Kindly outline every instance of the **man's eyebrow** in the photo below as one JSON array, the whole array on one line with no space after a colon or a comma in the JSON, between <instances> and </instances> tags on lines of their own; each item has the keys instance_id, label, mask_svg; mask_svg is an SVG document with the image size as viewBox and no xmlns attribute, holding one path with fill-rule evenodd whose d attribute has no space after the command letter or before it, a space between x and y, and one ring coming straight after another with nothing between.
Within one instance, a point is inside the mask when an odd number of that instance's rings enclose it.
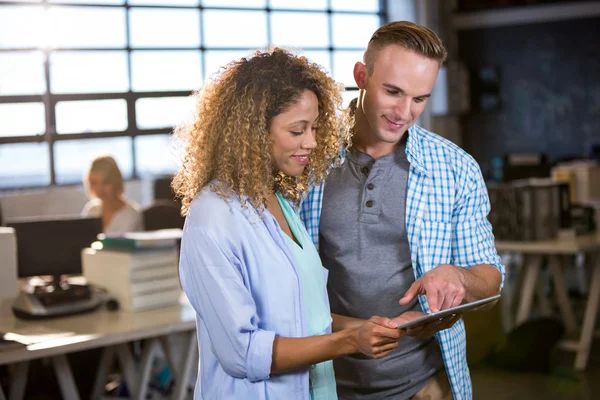
<instances>
[{"instance_id":1,"label":"man's eyebrow","mask_svg":"<svg viewBox=\"0 0 600 400\"><path fill-rule=\"evenodd\" d=\"M389 90L396 91L401 94L405 94L405 91L402 89L392 84L385 83L381 84L387 89ZM427 93L429 94L419 95L421 96L415 96L415 98L424 99L426 99L430 97L431 95L431 93Z\"/></svg>"}]
</instances>

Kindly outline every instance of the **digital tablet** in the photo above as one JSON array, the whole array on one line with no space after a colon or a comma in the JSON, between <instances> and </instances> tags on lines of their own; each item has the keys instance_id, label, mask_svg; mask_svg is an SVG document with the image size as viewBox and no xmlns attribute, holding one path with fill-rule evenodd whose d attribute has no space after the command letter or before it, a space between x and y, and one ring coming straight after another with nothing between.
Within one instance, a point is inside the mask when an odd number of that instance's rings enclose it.
<instances>
[{"instance_id":1,"label":"digital tablet","mask_svg":"<svg viewBox=\"0 0 600 400\"><path fill-rule=\"evenodd\" d=\"M439 320L445 317L453 315L473 309L493 301L499 299L501 295L497 295L472 302L459 305L451 308L428 314L416 319L405 323L398 326L398 329L403 329L412 327L418 325Z\"/></svg>"}]
</instances>

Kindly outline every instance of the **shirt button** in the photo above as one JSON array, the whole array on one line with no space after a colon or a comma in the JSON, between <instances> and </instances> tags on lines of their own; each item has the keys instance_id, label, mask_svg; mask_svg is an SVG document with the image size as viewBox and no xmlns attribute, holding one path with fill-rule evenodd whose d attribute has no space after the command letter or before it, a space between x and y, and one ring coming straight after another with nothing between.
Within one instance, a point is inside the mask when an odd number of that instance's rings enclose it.
<instances>
[{"instance_id":1,"label":"shirt button","mask_svg":"<svg viewBox=\"0 0 600 400\"><path fill-rule=\"evenodd\" d=\"M372 207L374 202L372 200L368 200L365 204L366 206L370 208Z\"/></svg>"},{"instance_id":2,"label":"shirt button","mask_svg":"<svg viewBox=\"0 0 600 400\"><path fill-rule=\"evenodd\" d=\"M369 173L369 168L367 167L362 167L361 172L362 170L363 174L368 175Z\"/></svg>"},{"instance_id":3,"label":"shirt button","mask_svg":"<svg viewBox=\"0 0 600 400\"><path fill-rule=\"evenodd\" d=\"M373 183L369 183L367 186L368 191L369 190L373 190L374 189L374 185Z\"/></svg>"}]
</instances>

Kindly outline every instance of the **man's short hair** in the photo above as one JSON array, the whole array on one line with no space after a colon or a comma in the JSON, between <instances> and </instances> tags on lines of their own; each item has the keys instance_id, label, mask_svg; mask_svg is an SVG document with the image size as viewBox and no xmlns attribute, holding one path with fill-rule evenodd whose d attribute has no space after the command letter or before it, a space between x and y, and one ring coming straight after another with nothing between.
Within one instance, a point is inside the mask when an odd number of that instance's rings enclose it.
<instances>
[{"instance_id":1,"label":"man's short hair","mask_svg":"<svg viewBox=\"0 0 600 400\"><path fill-rule=\"evenodd\" d=\"M437 61L441 65L446 60L447 52L441 40L436 33L427 27L406 21L394 21L383 25L375 31L371 37L364 55L364 62L367 67L367 70L370 76L373 71L373 65L377 52L386 46L391 44L399 46L423 56Z\"/></svg>"}]
</instances>

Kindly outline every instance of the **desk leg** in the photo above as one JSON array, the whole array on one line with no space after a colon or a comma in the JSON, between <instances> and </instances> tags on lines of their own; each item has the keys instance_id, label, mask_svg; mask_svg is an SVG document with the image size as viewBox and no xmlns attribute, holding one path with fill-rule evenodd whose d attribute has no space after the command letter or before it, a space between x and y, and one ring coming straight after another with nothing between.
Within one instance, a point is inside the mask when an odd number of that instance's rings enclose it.
<instances>
[{"instance_id":1,"label":"desk leg","mask_svg":"<svg viewBox=\"0 0 600 400\"><path fill-rule=\"evenodd\" d=\"M534 296L541 267L541 257L537 255L528 255L526 257L523 269L524 277L521 293L521 297L516 319L516 325L518 326L527 320L530 315Z\"/></svg>"},{"instance_id":2,"label":"desk leg","mask_svg":"<svg viewBox=\"0 0 600 400\"><path fill-rule=\"evenodd\" d=\"M101 358L96 375L94 384L91 395L91 399L94 400L100 399L103 395L106 382L110 367L113 365L115 354L115 348L112 346L103 349Z\"/></svg>"},{"instance_id":3,"label":"desk leg","mask_svg":"<svg viewBox=\"0 0 600 400\"><path fill-rule=\"evenodd\" d=\"M14 365L14 368L11 372L12 378L12 382L10 387L9 396L9 400L21 400L24 398L25 390L29 368L29 361L25 361Z\"/></svg>"},{"instance_id":4,"label":"desk leg","mask_svg":"<svg viewBox=\"0 0 600 400\"><path fill-rule=\"evenodd\" d=\"M185 349L186 353L185 354L183 367L180 371L177 377L175 395L173 398L176 400L182 400L186 398L189 385L189 378L194 362L197 362L198 354L196 331L193 330L188 333L187 345Z\"/></svg>"},{"instance_id":5,"label":"desk leg","mask_svg":"<svg viewBox=\"0 0 600 400\"><path fill-rule=\"evenodd\" d=\"M564 271L560 262L559 256L552 256L550 259L550 266L559 307L565 326L567 334L571 335L577 331L575 318L569 298L564 276Z\"/></svg>"},{"instance_id":6,"label":"desk leg","mask_svg":"<svg viewBox=\"0 0 600 400\"><path fill-rule=\"evenodd\" d=\"M63 354L58 356L52 357L52 361L59 384L61 392L63 399L68 400L79 400L79 394L75 384L71 369L70 369L66 355Z\"/></svg>"},{"instance_id":7,"label":"desk leg","mask_svg":"<svg viewBox=\"0 0 600 400\"><path fill-rule=\"evenodd\" d=\"M123 343L115 346L115 350L117 358L122 369L123 374L129 391L132 398L136 398L138 387L138 378L137 374L134 360L130 351L127 343Z\"/></svg>"},{"instance_id":8,"label":"desk leg","mask_svg":"<svg viewBox=\"0 0 600 400\"><path fill-rule=\"evenodd\" d=\"M590 350L594 334L594 330L600 298L600 255L596 255L595 264L588 300L584 317L583 325L580 342L579 344L575 361L575 369L579 370L583 370L586 368Z\"/></svg>"},{"instance_id":9,"label":"desk leg","mask_svg":"<svg viewBox=\"0 0 600 400\"><path fill-rule=\"evenodd\" d=\"M150 380L150 375L152 371L152 365L157 353L160 348L160 342L158 338L153 338L148 340L144 345L144 349L142 353L141 364L141 375L139 381L138 395L137 398L141 400L145 400Z\"/></svg>"}]
</instances>

